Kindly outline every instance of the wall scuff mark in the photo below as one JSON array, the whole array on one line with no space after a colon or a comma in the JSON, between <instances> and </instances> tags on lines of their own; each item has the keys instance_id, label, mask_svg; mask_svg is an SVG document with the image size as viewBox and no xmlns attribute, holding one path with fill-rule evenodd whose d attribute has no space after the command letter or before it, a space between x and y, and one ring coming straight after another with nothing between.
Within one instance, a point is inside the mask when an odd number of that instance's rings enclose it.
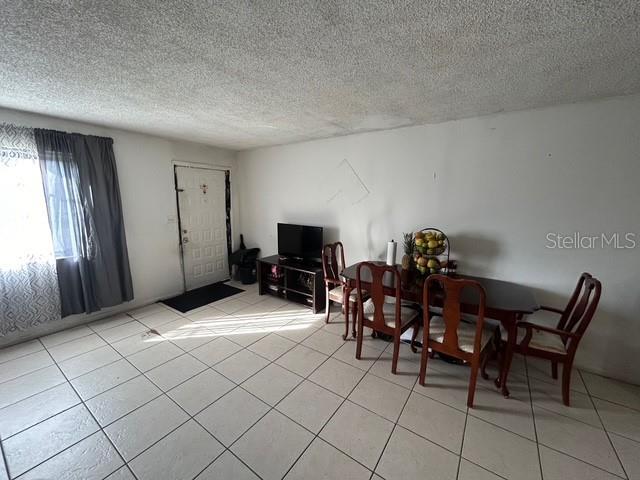
<instances>
[{"instance_id":1,"label":"wall scuff mark","mask_svg":"<svg viewBox=\"0 0 640 480\"><path fill-rule=\"evenodd\" d=\"M336 201L345 204L356 205L367 197L370 193L369 189L348 160L344 159L332 172L331 175L324 179L320 187L322 195L328 205Z\"/></svg>"}]
</instances>

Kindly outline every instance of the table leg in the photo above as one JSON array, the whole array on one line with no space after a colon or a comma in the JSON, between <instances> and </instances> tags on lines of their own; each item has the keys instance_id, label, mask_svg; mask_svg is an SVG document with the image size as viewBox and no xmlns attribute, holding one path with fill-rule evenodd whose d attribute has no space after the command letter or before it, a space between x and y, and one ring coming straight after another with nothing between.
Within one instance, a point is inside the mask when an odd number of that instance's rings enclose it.
<instances>
[{"instance_id":1,"label":"table leg","mask_svg":"<svg viewBox=\"0 0 640 480\"><path fill-rule=\"evenodd\" d=\"M509 397L510 393L507 387L507 381L513 354L514 347L517 339L517 322L520 318L517 316L511 319L507 322L503 322L503 326L507 332L507 341L499 378L496 379L495 383L498 388L500 388L504 397Z\"/></svg>"}]
</instances>

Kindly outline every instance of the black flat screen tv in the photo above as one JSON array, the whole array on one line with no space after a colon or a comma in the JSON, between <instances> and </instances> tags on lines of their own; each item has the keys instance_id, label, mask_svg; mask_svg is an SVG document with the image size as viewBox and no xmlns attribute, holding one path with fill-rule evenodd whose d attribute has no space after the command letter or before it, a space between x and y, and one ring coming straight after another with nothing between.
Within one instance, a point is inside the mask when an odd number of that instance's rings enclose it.
<instances>
[{"instance_id":1,"label":"black flat screen tv","mask_svg":"<svg viewBox=\"0 0 640 480\"><path fill-rule=\"evenodd\" d=\"M283 257L293 258L307 260L320 259L323 246L323 227L278 223L278 254Z\"/></svg>"}]
</instances>

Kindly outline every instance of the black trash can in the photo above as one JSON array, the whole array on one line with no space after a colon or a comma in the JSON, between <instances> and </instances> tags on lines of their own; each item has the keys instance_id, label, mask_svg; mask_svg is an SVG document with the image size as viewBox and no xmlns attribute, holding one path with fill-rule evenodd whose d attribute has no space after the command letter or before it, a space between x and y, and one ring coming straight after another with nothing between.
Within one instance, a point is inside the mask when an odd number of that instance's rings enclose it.
<instances>
[{"instance_id":1,"label":"black trash can","mask_svg":"<svg viewBox=\"0 0 640 480\"><path fill-rule=\"evenodd\" d=\"M235 280L239 280L242 284L246 285L255 283L257 280L257 271L256 262L260 249L256 248L247 249L244 244L243 234L240 234L240 249L232 253L230 260L231 265L236 266L234 277Z\"/></svg>"},{"instance_id":2,"label":"black trash can","mask_svg":"<svg viewBox=\"0 0 640 480\"><path fill-rule=\"evenodd\" d=\"M257 272L255 264L253 266L249 265L242 265L238 267L238 276L241 283L245 285L252 284L257 281Z\"/></svg>"}]
</instances>

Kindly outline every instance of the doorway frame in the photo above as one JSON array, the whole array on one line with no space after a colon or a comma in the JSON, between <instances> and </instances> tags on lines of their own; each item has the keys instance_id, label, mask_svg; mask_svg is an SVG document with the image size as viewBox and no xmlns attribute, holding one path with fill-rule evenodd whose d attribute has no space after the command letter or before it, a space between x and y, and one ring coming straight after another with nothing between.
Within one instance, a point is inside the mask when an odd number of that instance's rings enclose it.
<instances>
[{"instance_id":1,"label":"doorway frame","mask_svg":"<svg viewBox=\"0 0 640 480\"><path fill-rule=\"evenodd\" d=\"M233 168L231 165L224 165L190 162L174 159L172 161L173 185L175 197L177 220L177 228L180 264L182 275L182 293L187 292L185 267L184 260L184 252L182 240L182 226L179 199L179 191L177 180L177 167L191 168L225 172L229 172L229 179L231 198L232 200L230 212L231 236L231 248L235 248L235 241L233 237L234 210L233 193L234 193L232 180ZM232 252L227 252L228 257Z\"/></svg>"}]
</instances>

